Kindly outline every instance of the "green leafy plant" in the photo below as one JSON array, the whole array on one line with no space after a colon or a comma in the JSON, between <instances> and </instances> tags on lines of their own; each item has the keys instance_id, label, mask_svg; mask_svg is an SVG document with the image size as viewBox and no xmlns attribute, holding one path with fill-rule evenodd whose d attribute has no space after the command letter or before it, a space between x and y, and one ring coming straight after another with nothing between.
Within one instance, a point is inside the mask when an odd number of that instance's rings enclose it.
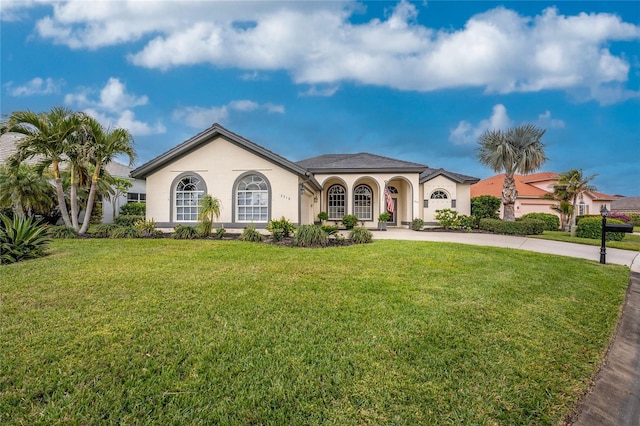
<instances>
[{"instance_id":1,"label":"green leafy plant","mask_svg":"<svg viewBox=\"0 0 640 426\"><path fill-rule=\"evenodd\" d=\"M221 240L225 235L226 233L226 229L224 228L218 228L215 232L214 234L214 238Z\"/></svg>"},{"instance_id":2,"label":"green leafy plant","mask_svg":"<svg viewBox=\"0 0 640 426\"><path fill-rule=\"evenodd\" d=\"M51 240L48 235L47 229L32 218L28 218L16 215L12 219L0 214L0 263L5 264L9 264L28 259L40 257L43 255L47 246Z\"/></svg>"},{"instance_id":3,"label":"green leafy plant","mask_svg":"<svg viewBox=\"0 0 640 426\"><path fill-rule=\"evenodd\" d=\"M121 226L114 224L100 224L90 228L90 236L98 238L110 238L112 233L116 229Z\"/></svg>"},{"instance_id":4,"label":"green leafy plant","mask_svg":"<svg viewBox=\"0 0 640 426\"><path fill-rule=\"evenodd\" d=\"M411 225L411 229L417 231L421 231L424 227L424 221L420 218L414 218L412 221Z\"/></svg>"},{"instance_id":5,"label":"green leafy plant","mask_svg":"<svg viewBox=\"0 0 640 426\"><path fill-rule=\"evenodd\" d=\"M354 215L350 214L346 214L348 215L344 215L341 222L345 227L347 229L352 229L356 226L359 221L358 217Z\"/></svg>"},{"instance_id":6,"label":"green leafy plant","mask_svg":"<svg viewBox=\"0 0 640 426\"><path fill-rule=\"evenodd\" d=\"M445 229L460 229L460 220L458 216L458 212L450 209L442 209L440 210L436 210L435 218L440 226Z\"/></svg>"},{"instance_id":7,"label":"green leafy plant","mask_svg":"<svg viewBox=\"0 0 640 426\"><path fill-rule=\"evenodd\" d=\"M498 219L501 202L500 198L488 195L484 195L480 196L471 198L471 215L475 217L478 221L483 218Z\"/></svg>"},{"instance_id":8,"label":"green leafy plant","mask_svg":"<svg viewBox=\"0 0 640 426\"><path fill-rule=\"evenodd\" d=\"M322 225L321 228L329 236L337 234L339 227L336 225Z\"/></svg>"},{"instance_id":9,"label":"green leafy plant","mask_svg":"<svg viewBox=\"0 0 640 426\"><path fill-rule=\"evenodd\" d=\"M328 235L320 226L309 224L305 225L301 225L296 231L293 240L293 245L299 247L325 247L328 243Z\"/></svg>"},{"instance_id":10,"label":"green leafy plant","mask_svg":"<svg viewBox=\"0 0 640 426\"><path fill-rule=\"evenodd\" d=\"M124 215L143 216L146 214L146 204L138 202L130 202L125 204L120 207L120 215Z\"/></svg>"},{"instance_id":11,"label":"green leafy plant","mask_svg":"<svg viewBox=\"0 0 640 426\"><path fill-rule=\"evenodd\" d=\"M240 240L242 241L255 242L261 242L263 238L262 234L256 230L255 225L251 224L251 225L246 226L240 236Z\"/></svg>"},{"instance_id":12,"label":"green leafy plant","mask_svg":"<svg viewBox=\"0 0 640 426\"><path fill-rule=\"evenodd\" d=\"M72 239L78 237L78 233L73 227L69 227L64 225L58 226L52 226L48 228L48 233L51 238L58 239Z\"/></svg>"},{"instance_id":13,"label":"green leafy plant","mask_svg":"<svg viewBox=\"0 0 640 426\"><path fill-rule=\"evenodd\" d=\"M381 222L388 222L391 218L391 214L388 212L382 212L378 217L378 221Z\"/></svg>"},{"instance_id":14,"label":"green leafy plant","mask_svg":"<svg viewBox=\"0 0 640 426\"><path fill-rule=\"evenodd\" d=\"M195 227L186 225L178 224L174 229L172 236L172 238L177 239L196 239L200 237L201 233Z\"/></svg>"},{"instance_id":15,"label":"green leafy plant","mask_svg":"<svg viewBox=\"0 0 640 426\"><path fill-rule=\"evenodd\" d=\"M280 220L271 220L266 228L272 234L272 238L276 241L280 241L283 237L284 238L288 237L293 234L295 230L295 226L287 219L283 216Z\"/></svg>"},{"instance_id":16,"label":"green leafy plant","mask_svg":"<svg viewBox=\"0 0 640 426\"><path fill-rule=\"evenodd\" d=\"M140 221L144 221L145 220L145 216L139 215L124 215L122 214L115 218L113 223L120 226L135 226L136 223Z\"/></svg>"},{"instance_id":17,"label":"green leafy plant","mask_svg":"<svg viewBox=\"0 0 640 426\"><path fill-rule=\"evenodd\" d=\"M141 220L136 222L134 226L139 232L141 237L153 237L157 236L156 224L155 220L151 219L147 221Z\"/></svg>"},{"instance_id":18,"label":"green leafy plant","mask_svg":"<svg viewBox=\"0 0 640 426\"><path fill-rule=\"evenodd\" d=\"M111 231L110 238L137 238L141 237L140 231L134 226L119 226L115 228Z\"/></svg>"},{"instance_id":19,"label":"green leafy plant","mask_svg":"<svg viewBox=\"0 0 640 426\"><path fill-rule=\"evenodd\" d=\"M525 220L532 219L539 220L543 221L545 225L543 230L552 231L557 231L560 227L560 221L559 217L553 214L547 213L529 213L522 216L521 220Z\"/></svg>"},{"instance_id":20,"label":"green leafy plant","mask_svg":"<svg viewBox=\"0 0 640 426\"><path fill-rule=\"evenodd\" d=\"M601 239L602 225L602 217L588 217L580 220L578 223L576 231L576 236L582 238L597 239ZM606 232L606 241L621 241L626 234L617 232ZM608 219L606 223L617 224L623 224L624 221L616 219Z\"/></svg>"},{"instance_id":21,"label":"green leafy plant","mask_svg":"<svg viewBox=\"0 0 640 426\"><path fill-rule=\"evenodd\" d=\"M537 220L529 219L531 220L523 220L512 222L496 219L481 219L479 227L483 230L494 233L512 235L539 235L543 233L544 229L544 222Z\"/></svg>"},{"instance_id":22,"label":"green leafy plant","mask_svg":"<svg viewBox=\"0 0 640 426\"><path fill-rule=\"evenodd\" d=\"M355 244L361 244L370 243L373 238L373 234L367 229L363 227L354 227L349 234L349 239Z\"/></svg>"},{"instance_id":23,"label":"green leafy plant","mask_svg":"<svg viewBox=\"0 0 640 426\"><path fill-rule=\"evenodd\" d=\"M320 221L325 221L329 219L329 216L327 212L321 211L323 212L318 213L318 215L317 216Z\"/></svg>"},{"instance_id":24,"label":"green leafy plant","mask_svg":"<svg viewBox=\"0 0 640 426\"><path fill-rule=\"evenodd\" d=\"M213 223L214 217L219 219L221 205L219 199L208 194L199 199L199 220L201 220L201 231L204 237L211 235Z\"/></svg>"}]
</instances>

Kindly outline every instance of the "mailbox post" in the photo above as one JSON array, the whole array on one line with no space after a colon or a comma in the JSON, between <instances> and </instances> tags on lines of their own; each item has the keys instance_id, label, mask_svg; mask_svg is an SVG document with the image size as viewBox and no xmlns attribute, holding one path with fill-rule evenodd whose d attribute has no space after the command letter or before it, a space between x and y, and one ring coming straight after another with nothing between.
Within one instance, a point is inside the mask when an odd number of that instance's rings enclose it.
<instances>
[{"instance_id":1,"label":"mailbox post","mask_svg":"<svg viewBox=\"0 0 640 426\"><path fill-rule=\"evenodd\" d=\"M600 263L605 265L606 261L606 232L629 233L633 233L633 225L629 224L611 224L607 225L607 220L608 212L607 207L603 205L600 210L602 218L602 225L600 257Z\"/></svg>"},{"instance_id":2,"label":"mailbox post","mask_svg":"<svg viewBox=\"0 0 640 426\"><path fill-rule=\"evenodd\" d=\"M600 254L600 263L605 265L606 261L606 222L608 214L608 209L607 211L606 205L602 205L601 210L600 208L600 213L602 217L601 243Z\"/></svg>"}]
</instances>

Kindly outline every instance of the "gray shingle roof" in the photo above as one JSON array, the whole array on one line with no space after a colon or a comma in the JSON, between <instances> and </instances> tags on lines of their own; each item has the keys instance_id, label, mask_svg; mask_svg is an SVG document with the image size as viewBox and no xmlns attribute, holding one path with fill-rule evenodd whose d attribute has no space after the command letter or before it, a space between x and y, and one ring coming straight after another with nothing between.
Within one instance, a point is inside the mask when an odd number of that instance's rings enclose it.
<instances>
[{"instance_id":1,"label":"gray shingle roof","mask_svg":"<svg viewBox=\"0 0 640 426\"><path fill-rule=\"evenodd\" d=\"M640 211L640 197L624 197L619 199L618 199L611 202L611 210L634 211Z\"/></svg>"},{"instance_id":2,"label":"gray shingle roof","mask_svg":"<svg viewBox=\"0 0 640 426\"><path fill-rule=\"evenodd\" d=\"M470 176L451 172L449 172L441 168L437 169L428 168L420 174L420 183L433 179L439 175L443 175L456 182L461 183L465 183L472 184L477 182L481 179L474 177Z\"/></svg>"},{"instance_id":3,"label":"gray shingle roof","mask_svg":"<svg viewBox=\"0 0 640 426\"><path fill-rule=\"evenodd\" d=\"M297 162L298 165L315 173L350 173L373 172L414 172L419 173L424 170L427 166L420 164L367 153L359 153L355 154L327 154L303 160Z\"/></svg>"}]
</instances>

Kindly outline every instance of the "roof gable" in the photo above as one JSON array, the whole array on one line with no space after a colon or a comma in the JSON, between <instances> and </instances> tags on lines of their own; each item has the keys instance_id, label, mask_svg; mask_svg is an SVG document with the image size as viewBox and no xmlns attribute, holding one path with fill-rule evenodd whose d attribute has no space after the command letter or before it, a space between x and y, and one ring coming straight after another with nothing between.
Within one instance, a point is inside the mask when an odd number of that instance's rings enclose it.
<instances>
[{"instance_id":1,"label":"roof gable","mask_svg":"<svg viewBox=\"0 0 640 426\"><path fill-rule=\"evenodd\" d=\"M479 181L479 179L471 176L450 172L447 171L441 168L435 169L428 168L420 174L420 183L423 183L441 175L446 177L455 182L462 184L471 184L475 183Z\"/></svg>"},{"instance_id":2,"label":"roof gable","mask_svg":"<svg viewBox=\"0 0 640 426\"><path fill-rule=\"evenodd\" d=\"M137 168L131 172L131 176L137 178L145 178L156 170L189 153L197 149L201 146L219 137L277 165L293 173L303 176L307 176L307 170L281 156L274 153L226 129L217 123L215 123L209 128L192 137L173 148L167 151Z\"/></svg>"}]
</instances>

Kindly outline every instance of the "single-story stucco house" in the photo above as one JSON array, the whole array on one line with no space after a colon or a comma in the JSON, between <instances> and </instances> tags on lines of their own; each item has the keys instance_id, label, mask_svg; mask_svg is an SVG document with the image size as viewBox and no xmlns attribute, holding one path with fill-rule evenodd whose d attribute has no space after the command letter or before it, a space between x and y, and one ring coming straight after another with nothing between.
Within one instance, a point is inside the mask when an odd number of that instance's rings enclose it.
<instances>
[{"instance_id":1,"label":"single-story stucco house","mask_svg":"<svg viewBox=\"0 0 640 426\"><path fill-rule=\"evenodd\" d=\"M355 214L364 226L376 227L378 215L386 210L385 185L389 190L393 211L389 226L409 226L414 218L423 219L427 224L435 222L435 210L449 208L466 215L470 214L470 184L477 182L477 178L428 167L424 165L367 153L351 154L329 154L293 162L216 124L132 171L132 178L146 180L146 218L155 220L158 227L169 228L181 224L195 224L198 220L198 199L208 193L221 200L221 215L215 225L230 228L242 228L251 223L262 229L273 219L286 218L296 225L315 223L319 212L327 212L331 221L340 221L345 214Z\"/></svg>"}]
</instances>

